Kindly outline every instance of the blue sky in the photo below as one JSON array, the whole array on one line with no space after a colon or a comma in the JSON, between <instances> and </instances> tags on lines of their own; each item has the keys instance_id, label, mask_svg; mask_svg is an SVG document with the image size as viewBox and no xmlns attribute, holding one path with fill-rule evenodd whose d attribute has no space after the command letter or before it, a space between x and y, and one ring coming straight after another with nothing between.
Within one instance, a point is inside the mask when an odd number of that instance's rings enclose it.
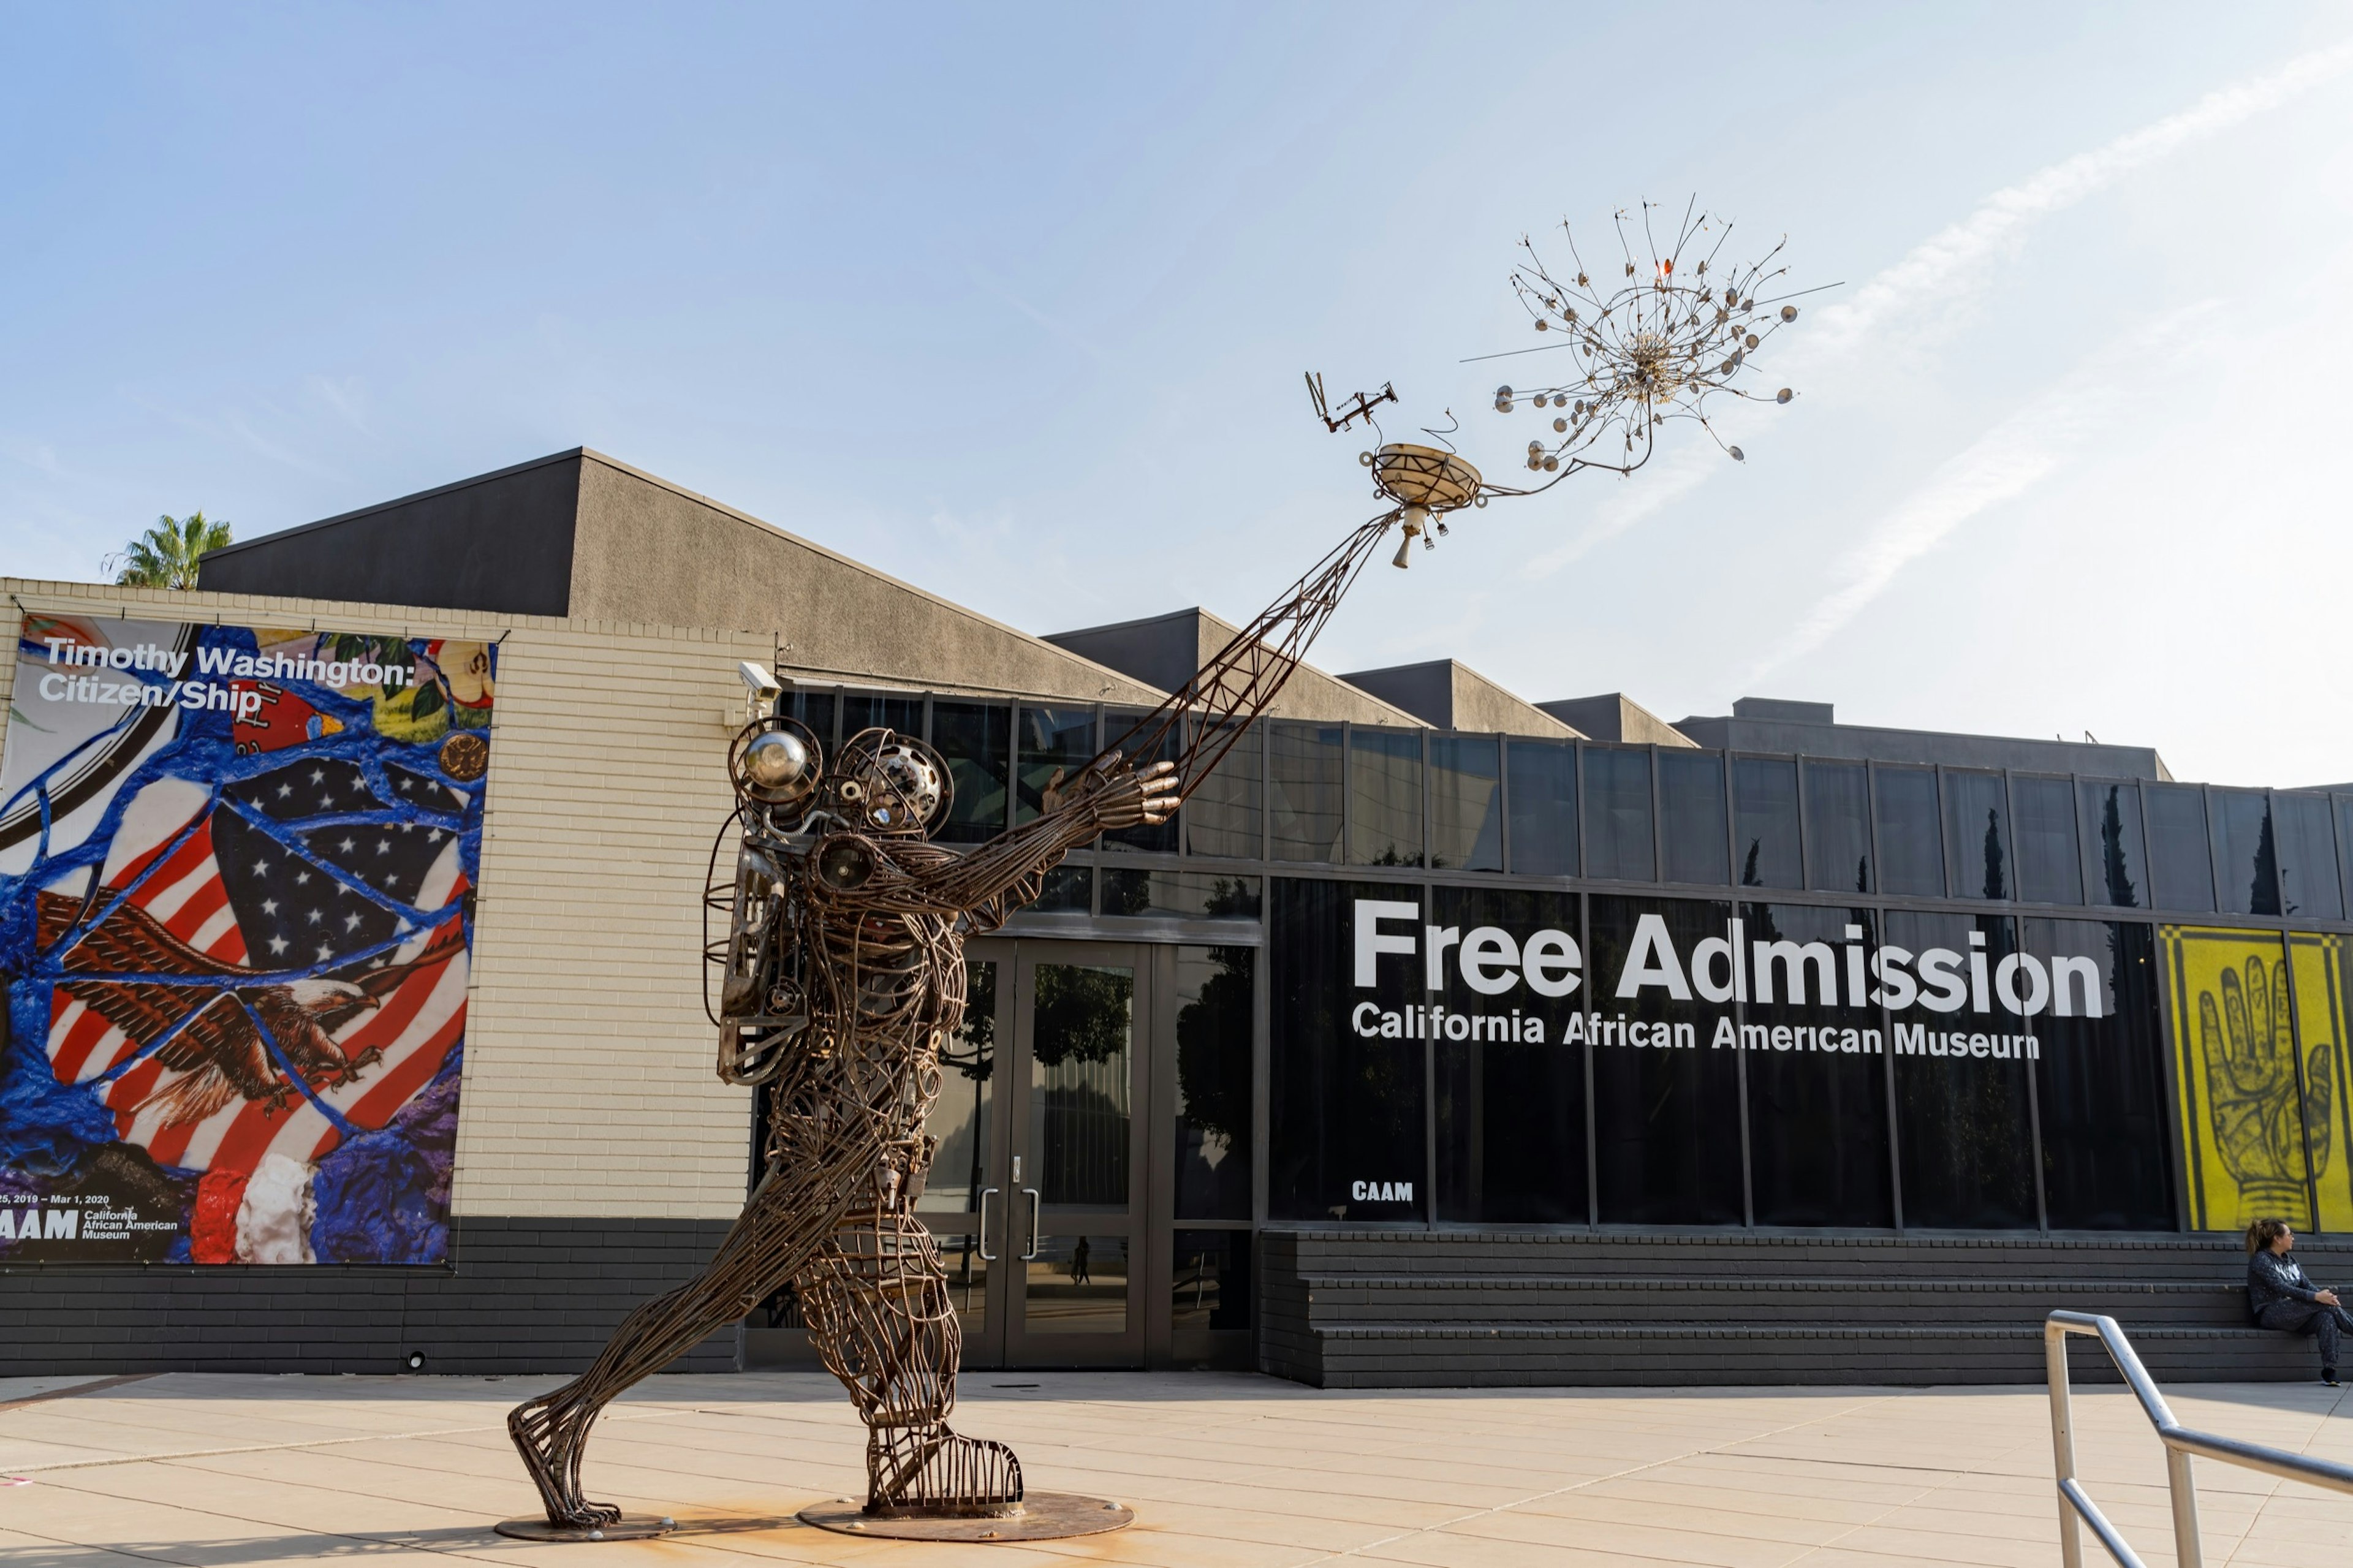
<instances>
[{"instance_id":1,"label":"blue sky","mask_svg":"<svg viewBox=\"0 0 2353 1568\"><path fill-rule=\"evenodd\" d=\"M1242 617L1373 508L1350 437L1312 420L1299 374L1400 390L1393 438L1454 410L1466 456L1505 476L1535 416L1491 412L1496 366L1459 362L1529 341L1505 281L1519 235L1695 194L1762 247L1788 233L1794 282L1838 282L1760 371L1802 395L1739 424L1746 465L1689 442L1630 480L1585 474L1540 500L1487 508L1405 573L1371 572L1314 655L1335 669L1452 655L1537 700L1622 689L1670 720L1754 694L1835 701L1849 721L2153 744L2182 776L2283 784L2353 779L2346 365L2353 361L2353 6L1556 7L41 7L0 9L0 572L81 578L158 513L202 507L248 537L577 444L594 447L1029 629L1046 632L1199 604Z\"/></svg>"}]
</instances>

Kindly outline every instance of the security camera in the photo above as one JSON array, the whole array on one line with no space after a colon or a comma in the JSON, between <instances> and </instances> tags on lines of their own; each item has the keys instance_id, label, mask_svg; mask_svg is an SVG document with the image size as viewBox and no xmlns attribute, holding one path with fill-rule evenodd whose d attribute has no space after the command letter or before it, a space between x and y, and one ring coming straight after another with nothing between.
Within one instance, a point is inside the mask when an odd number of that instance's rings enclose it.
<instances>
[{"instance_id":1,"label":"security camera","mask_svg":"<svg viewBox=\"0 0 2353 1568\"><path fill-rule=\"evenodd\" d=\"M739 661L738 675L747 689L745 703L745 719L747 722L758 719L780 696L782 689L780 682L767 668L754 661Z\"/></svg>"}]
</instances>

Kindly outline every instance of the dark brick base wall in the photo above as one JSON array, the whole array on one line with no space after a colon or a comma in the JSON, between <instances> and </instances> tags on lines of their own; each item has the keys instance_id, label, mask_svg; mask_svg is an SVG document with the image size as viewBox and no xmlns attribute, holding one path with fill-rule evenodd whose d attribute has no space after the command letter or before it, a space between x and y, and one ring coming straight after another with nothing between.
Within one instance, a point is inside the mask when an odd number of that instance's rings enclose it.
<instances>
[{"instance_id":1,"label":"dark brick base wall","mask_svg":"<svg viewBox=\"0 0 2353 1568\"><path fill-rule=\"evenodd\" d=\"M1261 1369L1322 1387L2030 1383L2043 1379L2042 1319L2057 1307L2115 1316L2160 1381L2309 1379L2319 1370L2313 1341L2251 1328L2244 1310L2244 1254L2235 1236L1835 1236L1820 1233L1488 1233L1391 1230L1279 1230L1262 1236ZM2298 1247L2306 1270L2323 1284L2353 1285L2353 1241L2331 1238ZM2078 1381L2115 1380L2096 1343L2077 1341L2071 1360Z\"/></svg>"},{"instance_id":2,"label":"dark brick base wall","mask_svg":"<svg viewBox=\"0 0 2353 1568\"><path fill-rule=\"evenodd\" d=\"M0 1268L0 1376L183 1371L391 1373L404 1370L410 1352L423 1352L428 1373L524 1373L577 1371L587 1364L625 1314L639 1302L691 1277L709 1258L726 1230L726 1221L473 1218L454 1221L454 1268L101 1266L21 1265ZM731 1325L679 1360L677 1371L729 1371L737 1367L738 1331Z\"/></svg>"}]
</instances>

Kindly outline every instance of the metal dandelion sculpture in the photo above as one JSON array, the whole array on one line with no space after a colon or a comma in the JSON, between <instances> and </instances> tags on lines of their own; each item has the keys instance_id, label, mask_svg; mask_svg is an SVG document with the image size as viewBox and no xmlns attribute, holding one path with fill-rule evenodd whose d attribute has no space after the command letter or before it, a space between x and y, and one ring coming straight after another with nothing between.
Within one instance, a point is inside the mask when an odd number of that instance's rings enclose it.
<instances>
[{"instance_id":1,"label":"metal dandelion sculpture","mask_svg":"<svg viewBox=\"0 0 2353 1568\"><path fill-rule=\"evenodd\" d=\"M1504 384L1495 390L1495 411L1512 415L1523 398L1549 419L1549 429L1527 442L1527 468L1553 476L1528 489L1493 493L1534 493L1584 468L1604 468L1624 474L1642 467L1654 452L1662 425L1679 419L1695 421L1736 461L1745 458L1740 447L1725 443L1709 416L1712 398L1788 404L1795 395L1787 385L1769 392L1742 384L1770 338L1798 319L1797 293L1779 289L1788 268L1777 264L1786 239L1751 263L1727 262L1723 254L1733 226L1689 205L1667 245L1659 244L1655 204L1644 202L1638 219L1620 210L1614 222L1621 258L1599 272L1588 266L1564 222L1562 234L1572 267L1556 271L1525 237L1520 241L1526 259L1514 270L1512 284L1535 331L1560 334L1556 347L1570 355L1571 373L1553 384L1518 390Z\"/></svg>"}]
</instances>

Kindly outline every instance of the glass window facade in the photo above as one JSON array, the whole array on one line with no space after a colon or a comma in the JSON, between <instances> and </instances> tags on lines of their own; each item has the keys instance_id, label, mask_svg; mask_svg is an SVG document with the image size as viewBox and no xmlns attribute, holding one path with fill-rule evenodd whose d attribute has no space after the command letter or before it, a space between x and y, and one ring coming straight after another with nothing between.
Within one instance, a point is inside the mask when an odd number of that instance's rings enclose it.
<instances>
[{"instance_id":1,"label":"glass window facade","mask_svg":"<svg viewBox=\"0 0 2353 1568\"><path fill-rule=\"evenodd\" d=\"M1716 1025L1726 1014L1685 972L1672 984L1599 987L1588 1002L1582 1034L1592 1058L1598 1210L1602 1223L1648 1225L1741 1225L1746 1219L1739 1049L1717 1045ZM1664 960L1662 945L1673 948L1679 972L1687 954L1694 971L1708 963L1710 942L1732 953L1731 907L1727 901L1590 897L1588 952L1594 975L1623 975L1639 951L1643 967L1657 970Z\"/></svg>"},{"instance_id":2,"label":"glass window facade","mask_svg":"<svg viewBox=\"0 0 2353 1568\"><path fill-rule=\"evenodd\" d=\"M2078 826L2084 857L2084 881L2089 903L2122 908L2147 908L2149 896L2139 789L2136 784L2077 782Z\"/></svg>"},{"instance_id":3,"label":"glass window facade","mask_svg":"<svg viewBox=\"0 0 2353 1568\"><path fill-rule=\"evenodd\" d=\"M1948 769L1941 773L1949 892L1955 897L2005 900L2015 896L2010 858L2005 778L1999 773Z\"/></svg>"},{"instance_id":4,"label":"glass window facade","mask_svg":"<svg viewBox=\"0 0 2353 1568\"><path fill-rule=\"evenodd\" d=\"M1429 1216L1424 1044L1408 1026L1426 1017L1424 963L1418 950L1424 904L1413 885L1278 879L1269 889L1270 929L1285 933L1270 946L1269 1218L1295 1220L1419 1221ZM1381 937L1416 939L1408 952L1379 952L1373 944ZM1366 962L1358 963L1357 921L1366 921Z\"/></svg>"},{"instance_id":5,"label":"glass window facade","mask_svg":"<svg viewBox=\"0 0 2353 1568\"><path fill-rule=\"evenodd\" d=\"M1751 975L1742 1019L1754 1214L1757 1225L1820 1226L1887 1226L1894 1219L1887 1131L1887 1058L1880 1022L1867 1002L1876 912L1824 906L1743 904L1739 937L1746 947Z\"/></svg>"},{"instance_id":6,"label":"glass window facade","mask_svg":"<svg viewBox=\"0 0 2353 1568\"><path fill-rule=\"evenodd\" d=\"M1416 867L1422 865L1423 731L1356 728L1350 730L1348 743L1348 862L1358 866Z\"/></svg>"},{"instance_id":7,"label":"glass window facade","mask_svg":"<svg viewBox=\"0 0 2353 1568\"><path fill-rule=\"evenodd\" d=\"M1433 868L1493 871L1503 869L1504 792L1502 786L1502 742L1492 737L1438 733L1430 738L1429 784L1430 864Z\"/></svg>"},{"instance_id":8,"label":"glass window facade","mask_svg":"<svg viewBox=\"0 0 2353 1568\"><path fill-rule=\"evenodd\" d=\"M1094 757L1097 750L1095 711L1090 708L1024 707L1018 711L1017 734L1015 825L1034 819L1050 800L1057 800L1074 774Z\"/></svg>"},{"instance_id":9,"label":"glass window facade","mask_svg":"<svg viewBox=\"0 0 2353 1568\"><path fill-rule=\"evenodd\" d=\"M1176 950L1175 1216L1180 1220L1247 1220L1251 1217L1252 1073L1257 952L1248 947L1184 947Z\"/></svg>"},{"instance_id":10,"label":"glass window facade","mask_svg":"<svg viewBox=\"0 0 2353 1568\"><path fill-rule=\"evenodd\" d=\"M1736 881L1742 887L1797 889L1804 885L1799 820L1797 763L1791 759L1735 757L1732 761Z\"/></svg>"},{"instance_id":11,"label":"glass window facade","mask_svg":"<svg viewBox=\"0 0 2353 1568\"><path fill-rule=\"evenodd\" d=\"M1809 886L1829 891L1867 893L1873 891L1871 830L1865 767L1862 763L1807 759L1803 764Z\"/></svg>"},{"instance_id":12,"label":"glass window facade","mask_svg":"<svg viewBox=\"0 0 2353 1568\"><path fill-rule=\"evenodd\" d=\"M1179 813L1179 824L1187 854L1240 858L1258 858L1261 849L1261 814L1264 735L1246 731L1233 742Z\"/></svg>"},{"instance_id":13,"label":"glass window facade","mask_svg":"<svg viewBox=\"0 0 2353 1568\"><path fill-rule=\"evenodd\" d=\"M1881 889L1891 895L1936 897L1945 892L1946 876L1936 771L1929 768L1876 765L1871 768L1876 843L1881 856Z\"/></svg>"},{"instance_id":14,"label":"glass window facade","mask_svg":"<svg viewBox=\"0 0 2353 1568\"><path fill-rule=\"evenodd\" d=\"M2319 1234L2353 1234L2353 986L2347 959L2353 796L1288 722L1253 731L1187 804L1179 832L1077 852L1024 912L1045 931L1174 941L1176 1097L1171 1153L1177 1222L1753 1226L1874 1230L2230 1231L2274 1212ZM1127 715L937 699L923 710L959 783L951 840L984 838ZM795 694L796 711L833 729L882 712L872 702ZM1204 1303L1234 1268L1229 1258L1198 1279ZM984 1125L986 1095L957 1114Z\"/></svg>"},{"instance_id":15,"label":"glass window facade","mask_svg":"<svg viewBox=\"0 0 2353 1568\"><path fill-rule=\"evenodd\" d=\"M2030 902L2078 905L2084 901L2083 867L2076 829L2075 785L2067 779L2013 774L2010 792L2016 815L2019 899Z\"/></svg>"},{"instance_id":16,"label":"glass window facade","mask_svg":"<svg viewBox=\"0 0 2353 1568\"><path fill-rule=\"evenodd\" d=\"M1662 750L1657 754L1662 827L1662 880L1721 885L1728 881L1728 849L1723 757L1714 752Z\"/></svg>"},{"instance_id":17,"label":"glass window facade","mask_svg":"<svg viewBox=\"0 0 2353 1568\"><path fill-rule=\"evenodd\" d=\"M2345 918L2330 800L2321 795L2284 793L2274 795L2274 819L2276 839L2281 914L2312 920L2339 921Z\"/></svg>"},{"instance_id":18,"label":"glass window facade","mask_svg":"<svg viewBox=\"0 0 2353 1568\"><path fill-rule=\"evenodd\" d=\"M1345 731L1342 727L1277 722L1268 726L1269 784L1269 854L1275 860L1339 862L1346 790Z\"/></svg>"},{"instance_id":19,"label":"glass window facade","mask_svg":"<svg viewBox=\"0 0 2353 1568\"><path fill-rule=\"evenodd\" d=\"M2158 908L2191 910L2215 910L2214 884L2203 789L2194 785L2151 784L2143 786L2152 899Z\"/></svg>"},{"instance_id":20,"label":"glass window facade","mask_svg":"<svg viewBox=\"0 0 2353 1568\"><path fill-rule=\"evenodd\" d=\"M2230 913L2275 915L2281 913L2278 883L2277 849L2269 795L2256 790L2216 789L2209 792L2209 813L2219 874L2217 889L2221 909Z\"/></svg>"},{"instance_id":21,"label":"glass window facade","mask_svg":"<svg viewBox=\"0 0 2353 1568\"><path fill-rule=\"evenodd\" d=\"M2040 1225L2032 1159L2034 1141L2028 1073L2016 1018L1997 1010L1989 977L2016 951L2013 921L2003 916L1888 911L1886 957L1896 973L1910 965L1908 978L1882 984L1891 1001L1906 991L1915 1002L1894 1026L1894 1069L1904 1209L1906 1225L1926 1228L2033 1229Z\"/></svg>"},{"instance_id":22,"label":"glass window facade","mask_svg":"<svg viewBox=\"0 0 2353 1568\"><path fill-rule=\"evenodd\" d=\"M1657 878L1650 751L1593 746L1582 749L1585 801L1583 837L1587 877L1651 882Z\"/></svg>"},{"instance_id":23,"label":"glass window facade","mask_svg":"<svg viewBox=\"0 0 2353 1568\"><path fill-rule=\"evenodd\" d=\"M1176 758L1180 749L1178 731L1173 728L1154 742L1138 730L1148 716L1137 710L1107 710L1103 718L1103 745L1119 749L1141 765ZM1131 849L1145 853L1176 853L1179 826L1174 819L1161 824L1143 824L1106 833L1099 843L1106 849Z\"/></svg>"},{"instance_id":24,"label":"glass window facade","mask_svg":"<svg viewBox=\"0 0 2353 1568\"><path fill-rule=\"evenodd\" d=\"M1573 876L1578 873L1577 842L1577 753L1575 746L1565 742L1513 740L1506 743L1506 790L1508 800L1509 866L1515 874L1541 876Z\"/></svg>"},{"instance_id":25,"label":"glass window facade","mask_svg":"<svg viewBox=\"0 0 2353 1568\"><path fill-rule=\"evenodd\" d=\"M1537 950L1543 990L1556 992L1568 957L1578 952L1579 910L1576 896L1502 889L1440 887L1433 889L1431 924L1440 935L1426 941L1424 978L1432 1005L1438 1215L1442 1222L1583 1224L1588 1220L1584 1047L1565 1040L1580 1003L1573 994L1545 994L1531 987L1525 970L1529 948ZM1556 973L1541 964L1543 953L1558 954L1563 965Z\"/></svg>"}]
</instances>

